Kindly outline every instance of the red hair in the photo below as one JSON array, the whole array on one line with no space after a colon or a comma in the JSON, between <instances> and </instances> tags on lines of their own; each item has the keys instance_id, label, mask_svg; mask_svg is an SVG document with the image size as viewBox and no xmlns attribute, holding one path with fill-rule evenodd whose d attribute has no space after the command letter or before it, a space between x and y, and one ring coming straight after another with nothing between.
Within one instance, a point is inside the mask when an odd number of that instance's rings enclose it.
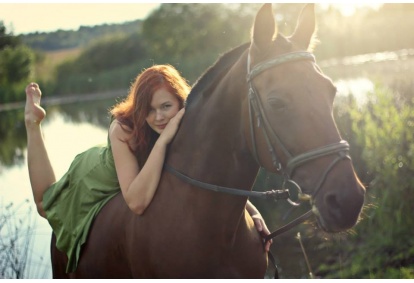
<instances>
[{"instance_id":1,"label":"red hair","mask_svg":"<svg viewBox=\"0 0 414 283\"><path fill-rule=\"evenodd\" d=\"M180 108L183 108L186 99L190 90L190 87L187 82L173 66L169 65L156 65L142 71L136 78L134 83L131 85L128 96L122 101L114 106L109 112L116 118L123 128L131 133L131 138L127 142L130 149L136 156L140 167L144 165L155 142L159 135L150 128L146 121L148 115L151 108L151 102L153 94L160 88L164 87L177 98L180 104Z\"/></svg>"}]
</instances>

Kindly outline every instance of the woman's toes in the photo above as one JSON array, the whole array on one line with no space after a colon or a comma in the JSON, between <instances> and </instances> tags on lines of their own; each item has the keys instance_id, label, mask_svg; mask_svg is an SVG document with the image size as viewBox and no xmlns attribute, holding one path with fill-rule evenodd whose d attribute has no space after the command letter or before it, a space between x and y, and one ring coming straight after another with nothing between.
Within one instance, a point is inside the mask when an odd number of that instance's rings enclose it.
<instances>
[{"instance_id":1,"label":"woman's toes","mask_svg":"<svg viewBox=\"0 0 414 283\"><path fill-rule=\"evenodd\" d=\"M41 96L41 91L38 85L39 84L34 83L30 83L26 88L26 94L32 98L34 104L40 104Z\"/></svg>"},{"instance_id":2,"label":"woman's toes","mask_svg":"<svg viewBox=\"0 0 414 283\"><path fill-rule=\"evenodd\" d=\"M39 86L35 83L30 83L26 88L26 95L25 118L26 123L33 124L38 124L42 121L46 114L44 109L40 106L41 92Z\"/></svg>"}]
</instances>

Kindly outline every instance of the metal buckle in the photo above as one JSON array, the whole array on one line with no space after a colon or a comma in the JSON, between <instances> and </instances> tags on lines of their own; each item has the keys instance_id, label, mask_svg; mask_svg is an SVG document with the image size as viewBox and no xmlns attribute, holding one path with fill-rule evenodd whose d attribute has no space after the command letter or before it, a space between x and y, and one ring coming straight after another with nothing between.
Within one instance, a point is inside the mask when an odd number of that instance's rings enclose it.
<instances>
[{"instance_id":1,"label":"metal buckle","mask_svg":"<svg viewBox=\"0 0 414 283\"><path fill-rule=\"evenodd\" d=\"M303 201L311 199L309 198L311 197L303 193L299 185L294 181L290 179L285 179L281 188L289 190L289 198L286 200L293 206L300 206ZM286 186L289 184L291 184L297 191L296 198L293 198L292 200L292 195L295 195L290 193L291 190Z\"/></svg>"}]
</instances>

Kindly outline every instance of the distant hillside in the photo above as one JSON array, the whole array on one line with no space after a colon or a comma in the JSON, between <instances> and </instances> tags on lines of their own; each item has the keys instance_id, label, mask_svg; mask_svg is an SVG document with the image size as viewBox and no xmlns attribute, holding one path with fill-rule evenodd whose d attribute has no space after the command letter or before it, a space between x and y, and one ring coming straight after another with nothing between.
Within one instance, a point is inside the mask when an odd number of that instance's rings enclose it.
<instances>
[{"instance_id":1,"label":"distant hillside","mask_svg":"<svg viewBox=\"0 0 414 283\"><path fill-rule=\"evenodd\" d=\"M105 36L116 33L131 34L136 32L140 32L142 24L142 20L134 20L136 21L126 22L122 24L108 24L93 26L81 26L77 31L73 30L58 30L54 32L39 32L22 35L20 37L24 43L34 49L44 51L54 51L64 49L68 49L84 47L93 41Z\"/></svg>"}]
</instances>

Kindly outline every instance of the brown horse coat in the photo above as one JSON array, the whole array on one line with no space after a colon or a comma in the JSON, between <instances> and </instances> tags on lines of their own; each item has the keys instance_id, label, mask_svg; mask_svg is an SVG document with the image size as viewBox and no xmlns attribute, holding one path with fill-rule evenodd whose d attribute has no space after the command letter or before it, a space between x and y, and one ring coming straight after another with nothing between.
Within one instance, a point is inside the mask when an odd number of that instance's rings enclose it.
<instances>
[{"instance_id":1,"label":"brown horse coat","mask_svg":"<svg viewBox=\"0 0 414 283\"><path fill-rule=\"evenodd\" d=\"M263 278L267 267L267 256L264 250L262 240L245 208L247 198L207 191L191 185L164 171L156 195L143 216L133 215L120 194L106 205L95 220L87 242L83 249L77 270L72 274L64 274L65 256L56 250L52 241L52 256L54 277L101 278ZM248 88L245 78L247 74L247 57L250 52L253 65L288 52L308 49L313 34L315 23L313 5L306 6L301 15L295 32L289 39L279 35L274 39L277 29L270 4L262 6L255 19L251 45L243 45L222 56L202 77L196 84L188 100L186 113L176 136L170 147L166 163L189 176L203 182L224 186L249 190L253 184L259 167L252 154L252 145L250 137L247 100ZM296 154L330 143L334 143L341 140L332 117L333 87L329 79L322 75L313 61L293 62L267 71L253 79L272 126L292 152ZM333 231L345 230L356 223L363 201L364 191L354 173L351 162L342 160L330 172L313 201L322 228ZM332 158L327 156L296 169L293 176L306 193L312 194L312 187L317 180L313 177L321 174ZM255 133L259 158L262 166L274 171L262 134L258 128ZM287 157L277 148L283 167L288 162ZM282 111L288 106L291 111Z\"/></svg>"}]
</instances>

